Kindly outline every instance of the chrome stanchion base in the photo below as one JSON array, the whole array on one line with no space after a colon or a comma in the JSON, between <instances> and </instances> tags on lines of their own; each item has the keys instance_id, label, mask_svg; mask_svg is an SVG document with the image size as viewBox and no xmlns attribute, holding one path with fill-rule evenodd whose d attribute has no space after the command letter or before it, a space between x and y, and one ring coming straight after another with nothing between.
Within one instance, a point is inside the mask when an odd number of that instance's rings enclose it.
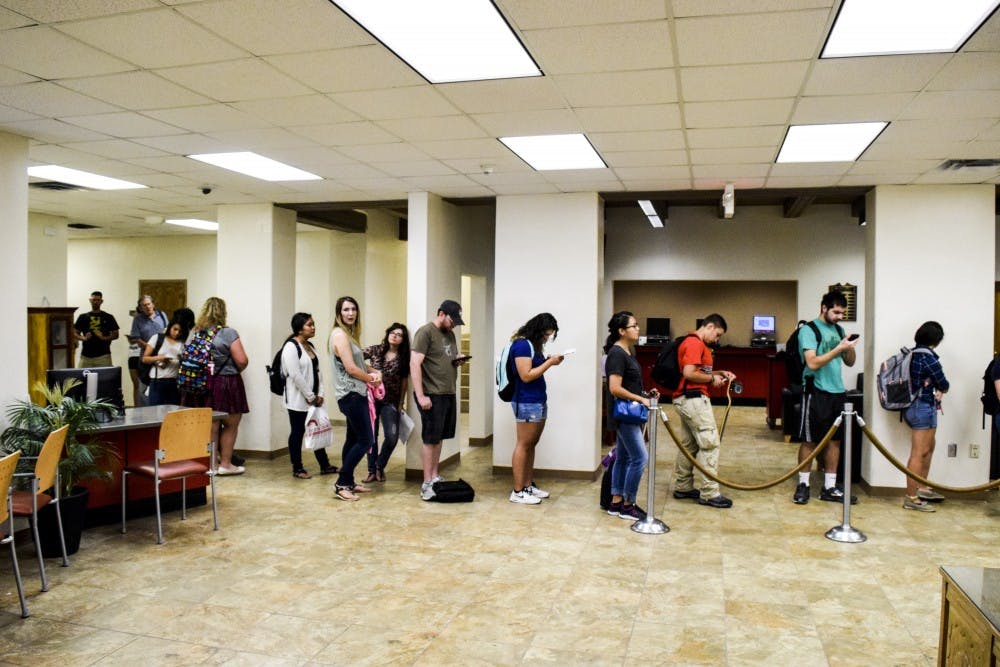
<instances>
[{"instance_id":1,"label":"chrome stanchion base","mask_svg":"<svg viewBox=\"0 0 1000 667\"><path fill-rule=\"evenodd\" d=\"M631 526L632 531L644 534L664 534L670 531L670 528L662 521L647 515L647 518L634 522Z\"/></svg>"},{"instance_id":2,"label":"chrome stanchion base","mask_svg":"<svg viewBox=\"0 0 1000 667\"><path fill-rule=\"evenodd\" d=\"M848 525L840 525L830 529L825 533L825 537L833 541L844 543L861 543L867 541L867 536L862 532Z\"/></svg>"}]
</instances>

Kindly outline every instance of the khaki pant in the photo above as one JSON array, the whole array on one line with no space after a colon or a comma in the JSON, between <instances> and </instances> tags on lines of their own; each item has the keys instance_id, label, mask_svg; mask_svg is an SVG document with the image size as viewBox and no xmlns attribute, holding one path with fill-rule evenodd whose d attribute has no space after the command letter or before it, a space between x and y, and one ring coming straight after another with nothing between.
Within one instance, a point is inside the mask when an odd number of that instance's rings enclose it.
<instances>
[{"instance_id":1,"label":"khaki pant","mask_svg":"<svg viewBox=\"0 0 1000 667\"><path fill-rule=\"evenodd\" d=\"M714 414L709 397L687 398L683 396L672 400L680 419L679 437L681 446L687 451L707 470L717 476L720 443ZM686 491L694 488L693 477L694 467L682 453L678 452L675 467L675 491ZM709 499L720 495L719 485L699 472L699 490L702 499Z\"/></svg>"},{"instance_id":2,"label":"khaki pant","mask_svg":"<svg viewBox=\"0 0 1000 667\"><path fill-rule=\"evenodd\" d=\"M113 366L111 356L112 355L108 354L96 357L88 357L81 355L80 358L79 368L91 368Z\"/></svg>"}]
</instances>

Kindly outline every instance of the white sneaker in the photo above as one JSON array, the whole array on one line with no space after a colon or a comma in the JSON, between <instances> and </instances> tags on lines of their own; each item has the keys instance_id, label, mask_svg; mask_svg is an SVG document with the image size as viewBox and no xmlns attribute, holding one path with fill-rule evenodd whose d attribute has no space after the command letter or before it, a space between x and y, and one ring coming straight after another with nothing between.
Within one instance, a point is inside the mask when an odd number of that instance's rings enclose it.
<instances>
[{"instance_id":1,"label":"white sneaker","mask_svg":"<svg viewBox=\"0 0 1000 667\"><path fill-rule=\"evenodd\" d=\"M541 499L533 495L526 489L521 491L512 491L509 497L510 502L521 504L525 504L532 505L541 503Z\"/></svg>"},{"instance_id":2,"label":"white sneaker","mask_svg":"<svg viewBox=\"0 0 1000 667\"><path fill-rule=\"evenodd\" d=\"M524 490L528 492L535 498L544 499L550 497L550 493L537 487L533 483L528 485Z\"/></svg>"},{"instance_id":3,"label":"white sneaker","mask_svg":"<svg viewBox=\"0 0 1000 667\"><path fill-rule=\"evenodd\" d=\"M433 489L433 481L428 482L423 482L421 488L420 496L422 500L427 501L432 500L436 495Z\"/></svg>"}]
</instances>

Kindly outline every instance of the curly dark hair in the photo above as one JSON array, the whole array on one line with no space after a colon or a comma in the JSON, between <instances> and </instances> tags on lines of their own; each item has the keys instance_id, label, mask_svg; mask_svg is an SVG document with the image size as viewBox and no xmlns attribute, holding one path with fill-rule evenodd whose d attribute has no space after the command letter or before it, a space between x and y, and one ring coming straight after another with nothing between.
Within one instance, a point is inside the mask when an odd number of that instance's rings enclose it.
<instances>
[{"instance_id":1,"label":"curly dark hair","mask_svg":"<svg viewBox=\"0 0 1000 667\"><path fill-rule=\"evenodd\" d=\"M556 319L552 314L545 312L536 315L530 319L522 326L517 331L512 339L517 338L523 338L529 341L536 351L540 351L545 342L545 335L547 331L552 330L553 334L552 339L554 340L557 336L559 328Z\"/></svg>"},{"instance_id":2,"label":"curly dark hair","mask_svg":"<svg viewBox=\"0 0 1000 667\"><path fill-rule=\"evenodd\" d=\"M389 334L393 331L398 330L402 330L402 341L398 344L397 354L400 361L400 376L404 378L409 377L410 349L410 335L408 329L404 324L397 322L393 322L390 326L386 328L384 337L380 345L380 350L383 356L390 348L389 339Z\"/></svg>"}]
</instances>

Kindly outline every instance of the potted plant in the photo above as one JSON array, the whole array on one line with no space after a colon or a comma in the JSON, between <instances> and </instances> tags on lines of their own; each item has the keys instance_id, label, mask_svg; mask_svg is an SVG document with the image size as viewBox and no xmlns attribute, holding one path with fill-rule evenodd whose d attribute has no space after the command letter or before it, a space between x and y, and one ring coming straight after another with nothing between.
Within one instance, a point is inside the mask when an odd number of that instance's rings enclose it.
<instances>
[{"instance_id":1,"label":"potted plant","mask_svg":"<svg viewBox=\"0 0 1000 667\"><path fill-rule=\"evenodd\" d=\"M44 397L45 404L40 406L26 400L15 401L6 411L8 427L0 436L0 450L4 455L20 449L26 456L37 456L48 434L68 424L64 453L59 465L60 483L60 506L67 552L74 553L78 550L89 492L80 482L93 479L111 481L118 462L117 452L93 434L98 425L98 413L115 408L111 403L103 399L89 401L76 399L69 395L72 389L80 384L79 380L70 377L59 386L49 387L41 381L32 388ZM43 552L46 557L61 556L56 518L50 505L40 511L39 522ZM19 472L33 470L35 462L29 461L26 466L19 466Z\"/></svg>"}]
</instances>

